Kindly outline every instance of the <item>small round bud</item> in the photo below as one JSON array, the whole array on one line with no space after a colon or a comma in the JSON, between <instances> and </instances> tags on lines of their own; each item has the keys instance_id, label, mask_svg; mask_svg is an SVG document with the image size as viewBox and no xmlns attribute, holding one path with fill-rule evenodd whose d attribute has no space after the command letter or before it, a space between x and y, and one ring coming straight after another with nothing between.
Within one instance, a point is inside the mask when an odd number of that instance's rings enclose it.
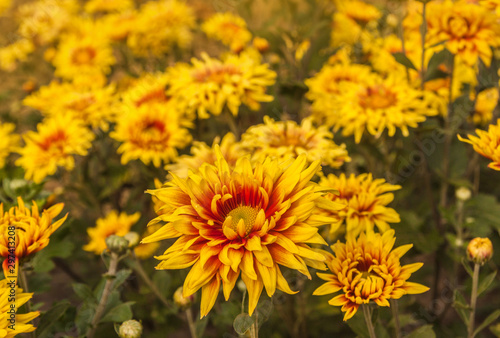
<instances>
[{"instance_id":1,"label":"small round bud","mask_svg":"<svg viewBox=\"0 0 500 338\"><path fill-rule=\"evenodd\" d=\"M129 243L129 249L138 245L140 241L140 235L137 233L132 231L123 236Z\"/></svg>"},{"instance_id":2,"label":"small round bud","mask_svg":"<svg viewBox=\"0 0 500 338\"><path fill-rule=\"evenodd\" d=\"M266 39L259 37L255 37L252 43L254 48L258 50L261 53L268 51L270 46L268 41Z\"/></svg>"},{"instance_id":3,"label":"small round bud","mask_svg":"<svg viewBox=\"0 0 500 338\"><path fill-rule=\"evenodd\" d=\"M456 190L456 198L460 201L464 202L470 199L471 197L471 190L465 187L461 187Z\"/></svg>"},{"instance_id":4,"label":"small round bud","mask_svg":"<svg viewBox=\"0 0 500 338\"><path fill-rule=\"evenodd\" d=\"M237 288L241 291L239 292L243 292L247 290L246 285L243 281L243 280L240 279L237 283Z\"/></svg>"},{"instance_id":5,"label":"small round bud","mask_svg":"<svg viewBox=\"0 0 500 338\"><path fill-rule=\"evenodd\" d=\"M194 297L192 295L188 297L184 297L183 294L183 289L181 285L175 292L173 298L176 305L181 308L186 308L190 306L194 299Z\"/></svg>"},{"instance_id":6,"label":"small round bud","mask_svg":"<svg viewBox=\"0 0 500 338\"><path fill-rule=\"evenodd\" d=\"M392 27L397 27L398 23L398 19L397 16L391 13L392 14L388 14L386 20L387 24Z\"/></svg>"},{"instance_id":7,"label":"small round bud","mask_svg":"<svg viewBox=\"0 0 500 338\"><path fill-rule=\"evenodd\" d=\"M122 338L137 338L141 337L143 328L142 327L141 323L135 320L129 320L122 323L119 328L119 337Z\"/></svg>"},{"instance_id":8,"label":"small round bud","mask_svg":"<svg viewBox=\"0 0 500 338\"><path fill-rule=\"evenodd\" d=\"M470 260L478 264L482 265L489 260L490 260L493 254L493 247L491 241L487 238L480 238L478 237L471 240L467 247L467 255Z\"/></svg>"},{"instance_id":9,"label":"small round bud","mask_svg":"<svg viewBox=\"0 0 500 338\"><path fill-rule=\"evenodd\" d=\"M110 251L115 253L120 254L124 253L128 248L129 244L128 240L123 237L115 235L111 235L106 238L106 244L107 246Z\"/></svg>"}]
</instances>

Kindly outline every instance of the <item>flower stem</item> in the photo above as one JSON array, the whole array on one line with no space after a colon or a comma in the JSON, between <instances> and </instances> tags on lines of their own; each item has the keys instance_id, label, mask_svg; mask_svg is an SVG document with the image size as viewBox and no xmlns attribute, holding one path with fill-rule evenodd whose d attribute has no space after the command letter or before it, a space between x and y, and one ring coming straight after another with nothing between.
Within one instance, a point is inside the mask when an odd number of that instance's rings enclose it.
<instances>
[{"instance_id":1,"label":"flower stem","mask_svg":"<svg viewBox=\"0 0 500 338\"><path fill-rule=\"evenodd\" d=\"M473 338L474 336L474 326L475 314L477 297L477 293L479 276L480 264L476 263L475 262L474 269L472 285L471 302L470 307L471 305L471 311L469 319L468 332L468 338Z\"/></svg>"},{"instance_id":2,"label":"flower stem","mask_svg":"<svg viewBox=\"0 0 500 338\"><path fill-rule=\"evenodd\" d=\"M23 268L19 268L18 270L19 277L18 275L20 287L22 288L24 293L29 293L27 277L26 276L25 271ZM26 308L26 312L29 313L31 312L31 299L29 299L25 304ZM29 337L35 338L36 336L35 332L33 331L29 333Z\"/></svg>"},{"instance_id":3,"label":"flower stem","mask_svg":"<svg viewBox=\"0 0 500 338\"><path fill-rule=\"evenodd\" d=\"M97 327L106 307L107 301L111 292L111 288L113 283L113 277L116 275L119 258L118 254L112 251L109 267L108 269L106 282L103 290L102 295L93 318L90 326L86 334L86 338L93 338L95 334Z\"/></svg>"},{"instance_id":4,"label":"flower stem","mask_svg":"<svg viewBox=\"0 0 500 338\"><path fill-rule=\"evenodd\" d=\"M258 338L258 329L259 331L258 324L258 313L256 310L255 315L255 319L250 330L250 332L251 338Z\"/></svg>"},{"instance_id":5,"label":"flower stem","mask_svg":"<svg viewBox=\"0 0 500 338\"><path fill-rule=\"evenodd\" d=\"M186 315L189 327L190 333L192 338L197 338L196 331L196 327L194 322L193 317L192 311L190 307L188 307L185 312L186 312Z\"/></svg>"},{"instance_id":6,"label":"flower stem","mask_svg":"<svg viewBox=\"0 0 500 338\"><path fill-rule=\"evenodd\" d=\"M426 11L426 2L423 2L422 18L421 35L422 54L421 55L421 67L420 71L421 81L421 90L424 90L425 80L425 42L427 30Z\"/></svg>"},{"instance_id":7,"label":"flower stem","mask_svg":"<svg viewBox=\"0 0 500 338\"><path fill-rule=\"evenodd\" d=\"M372 321L371 313L368 304L362 304L361 307L362 307L365 320L368 330L370 337L371 338L376 338L376 336Z\"/></svg>"},{"instance_id":8,"label":"flower stem","mask_svg":"<svg viewBox=\"0 0 500 338\"><path fill-rule=\"evenodd\" d=\"M395 336L396 338L400 338L401 336L401 331L399 315L398 303L397 300L392 299L390 300L391 306L391 308L394 320L395 330Z\"/></svg>"}]
</instances>

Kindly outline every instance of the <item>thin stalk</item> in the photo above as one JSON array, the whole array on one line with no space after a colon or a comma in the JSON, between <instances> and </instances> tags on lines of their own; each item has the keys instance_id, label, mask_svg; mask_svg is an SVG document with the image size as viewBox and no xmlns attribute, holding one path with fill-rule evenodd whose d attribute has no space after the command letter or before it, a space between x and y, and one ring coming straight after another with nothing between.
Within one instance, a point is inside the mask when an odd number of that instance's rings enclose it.
<instances>
[{"instance_id":1,"label":"thin stalk","mask_svg":"<svg viewBox=\"0 0 500 338\"><path fill-rule=\"evenodd\" d=\"M258 329L259 331L258 322L258 312L255 312L255 319L250 330L250 332L251 338L258 338Z\"/></svg>"},{"instance_id":2,"label":"thin stalk","mask_svg":"<svg viewBox=\"0 0 500 338\"><path fill-rule=\"evenodd\" d=\"M424 90L425 78L425 42L427 30L426 13L426 2L423 2L422 20L421 33L421 43L422 47L421 62L421 68L420 72L421 80L421 90Z\"/></svg>"},{"instance_id":3,"label":"thin stalk","mask_svg":"<svg viewBox=\"0 0 500 338\"><path fill-rule=\"evenodd\" d=\"M117 253L112 252L109 266L107 274L107 279L103 291L102 295L93 318L91 324L91 325L86 334L86 338L93 338L100 320L104 312L109 296L111 292L111 288L113 283L113 277L116 275L119 258Z\"/></svg>"},{"instance_id":4,"label":"thin stalk","mask_svg":"<svg viewBox=\"0 0 500 338\"><path fill-rule=\"evenodd\" d=\"M396 338L400 338L401 336L401 329L399 315L399 311L398 304L397 300L393 299L390 300L390 301L392 313L393 314L395 329L395 336Z\"/></svg>"},{"instance_id":5,"label":"thin stalk","mask_svg":"<svg viewBox=\"0 0 500 338\"><path fill-rule=\"evenodd\" d=\"M475 262L474 269L472 285L471 302L470 307L471 305L471 311L469 319L468 332L468 338L473 338L474 336L474 326L475 314L477 297L477 293L479 276L480 264L476 263Z\"/></svg>"},{"instance_id":6,"label":"thin stalk","mask_svg":"<svg viewBox=\"0 0 500 338\"><path fill-rule=\"evenodd\" d=\"M404 29L402 24L402 20L400 20L400 25L399 23L400 29L401 41L402 52L406 57L406 49L404 37ZM405 65L406 77L409 84L410 82L410 75L408 66Z\"/></svg>"},{"instance_id":7,"label":"thin stalk","mask_svg":"<svg viewBox=\"0 0 500 338\"><path fill-rule=\"evenodd\" d=\"M19 283L21 288L22 288L24 293L29 293L28 283L26 275L24 269L20 268L18 269L19 273ZM26 308L26 312L29 313L31 312L31 299L25 303ZM35 332L33 331L29 333L29 337L35 338L36 336Z\"/></svg>"},{"instance_id":8,"label":"thin stalk","mask_svg":"<svg viewBox=\"0 0 500 338\"><path fill-rule=\"evenodd\" d=\"M361 307L362 307L365 320L368 330L370 337L371 338L376 338L376 336L372 321L371 312L368 304L362 304Z\"/></svg>"},{"instance_id":9,"label":"thin stalk","mask_svg":"<svg viewBox=\"0 0 500 338\"><path fill-rule=\"evenodd\" d=\"M185 312L186 312L186 315L189 327L190 333L192 338L197 338L196 332L196 328L195 323L193 319L193 316L192 311L190 307L188 307Z\"/></svg>"}]
</instances>

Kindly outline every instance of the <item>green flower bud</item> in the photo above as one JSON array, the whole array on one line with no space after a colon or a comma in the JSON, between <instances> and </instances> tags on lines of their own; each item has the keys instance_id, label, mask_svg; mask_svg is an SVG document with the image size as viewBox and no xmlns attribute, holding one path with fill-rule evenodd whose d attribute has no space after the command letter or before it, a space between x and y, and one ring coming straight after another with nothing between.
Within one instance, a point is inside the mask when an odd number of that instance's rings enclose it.
<instances>
[{"instance_id":1,"label":"green flower bud","mask_svg":"<svg viewBox=\"0 0 500 338\"><path fill-rule=\"evenodd\" d=\"M129 320L124 322L120 325L119 332L119 337L122 338L137 338L141 337L143 328L142 327L141 323L135 320Z\"/></svg>"},{"instance_id":2,"label":"green flower bud","mask_svg":"<svg viewBox=\"0 0 500 338\"><path fill-rule=\"evenodd\" d=\"M124 253L128 248L129 244L128 240L123 237L115 235L111 235L106 238L106 244L107 246L110 251L115 253L120 254Z\"/></svg>"}]
</instances>

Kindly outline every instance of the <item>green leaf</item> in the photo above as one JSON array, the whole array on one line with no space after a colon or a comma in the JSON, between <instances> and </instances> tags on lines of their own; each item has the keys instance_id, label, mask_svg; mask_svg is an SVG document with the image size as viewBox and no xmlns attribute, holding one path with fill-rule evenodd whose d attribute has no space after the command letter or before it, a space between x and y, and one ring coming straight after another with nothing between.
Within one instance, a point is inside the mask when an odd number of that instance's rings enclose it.
<instances>
[{"instance_id":1,"label":"green leaf","mask_svg":"<svg viewBox=\"0 0 500 338\"><path fill-rule=\"evenodd\" d=\"M422 337L429 338L435 338L436 334L434 333L432 325L425 325L415 330L405 337L408 338L424 338Z\"/></svg>"},{"instance_id":2,"label":"green leaf","mask_svg":"<svg viewBox=\"0 0 500 338\"><path fill-rule=\"evenodd\" d=\"M462 294L457 290L455 290L454 295L454 299L453 306L459 315L466 326L468 326L469 320L470 308Z\"/></svg>"},{"instance_id":3,"label":"green leaf","mask_svg":"<svg viewBox=\"0 0 500 338\"><path fill-rule=\"evenodd\" d=\"M462 258L462 264L464 268L471 278L472 276L473 278L473 271L470 266L469 262L466 258Z\"/></svg>"},{"instance_id":4,"label":"green leaf","mask_svg":"<svg viewBox=\"0 0 500 338\"><path fill-rule=\"evenodd\" d=\"M499 317L500 317L500 309L495 311L486 318L483 323L480 324L476 329L473 334L474 337L476 335L486 327L492 323Z\"/></svg>"},{"instance_id":5,"label":"green leaf","mask_svg":"<svg viewBox=\"0 0 500 338\"><path fill-rule=\"evenodd\" d=\"M494 271L483 279L481 281L479 284L477 294L478 297L485 291L487 290L494 280L497 273L497 271Z\"/></svg>"},{"instance_id":6,"label":"green leaf","mask_svg":"<svg viewBox=\"0 0 500 338\"><path fill-rule=\"evenodd\" d=\"M236 332L240 335L245 335L245 334L252 326L254 322L254 320L246 313L240 313L235 319L233 323L233 327Z\"/></svg>"},{"instance_id":7,"label":"green leaf","mask_svg":"<svg viewBox=\"0 0 500 338\"><path fill-rule=\"evenodd\" d=\"M57 303L41 317L40 323L38 324L36 332L37 332L37 337L42 338L49 337L50 332L49 332L53 325L56 324L59 319L64 315L67 310L71 306L70 301L64 300L58 303Z\"/></svg>"},{"instance_id":8,"label":"green leaf","mask_svg":"<svg viewBox=\"0 0 500 338\"><path fill-rule=\"evenodd\" d=\"M33 259L32 263L34 268L34 272L47 272L51 270L55 267L54 263L52 262L52 258L57 257L66 258L70 256L75 246L71 241L66 240L62 240L59 242L51 242L45 249L38 252Z\"/></svg>"},{"instance_id":9,"label":"green leaf","mask_svg":"<svg viewBox=\"0 0 500 338\"><path fill-rule=\"evenodd\" d=\"M448 75L438 68L443 64L448 65L451 61L453 56L448 50L444 49L444 50L434 54L429 61L426 70L425 78L425 82L438 78L447 76Z\"/></svg>"},{"instance_id":10,"label":"green leaf","mask_svg":"<svg viewBox=\"0 0 500 338\"><path fill-rule=\"evenodd\" d=\"M119 322L119 323L132 319L133 315L131 308L131 306L136 302L127 302L118 305L108 311L106 315L101 319L101 322Z\"/></svg>"},{"instance_id":11,"label":"green leaf","mask_svg":"<svg viewBox=\"0 0 500 338\"><path fill-rule=\"evenodd\" d=\"M398 52L393 54L392 54L397 62L401 64L407 68L413 69L417 71L417 69L409 58L404 54L400 52Z\"/></svg>"},{"instance_id":12,"label":"green leaf","mask_svg":"<svg viewBox=\"0 0 500 338\"><path fill-rule=\"evenodd\" d=\"M72 286L75 293L79 298L85 301L90 301L96 304L97 304L97 300L94 295L91 289L86 284L80 283L73 283Z\"/></svg>"},{"instance_id":13,"label":"green leaf","mask_svg":"<svg viewBox=\"0 0 500 338\"><path fill-rule=\"evenodd\" d=\"M123 269L123 270L118 271L115 276L112 287L112 290L116 290L118 288L127 280L130 275L132 271L132 270L127 269Z\"/></svg>"}]
</instances>

